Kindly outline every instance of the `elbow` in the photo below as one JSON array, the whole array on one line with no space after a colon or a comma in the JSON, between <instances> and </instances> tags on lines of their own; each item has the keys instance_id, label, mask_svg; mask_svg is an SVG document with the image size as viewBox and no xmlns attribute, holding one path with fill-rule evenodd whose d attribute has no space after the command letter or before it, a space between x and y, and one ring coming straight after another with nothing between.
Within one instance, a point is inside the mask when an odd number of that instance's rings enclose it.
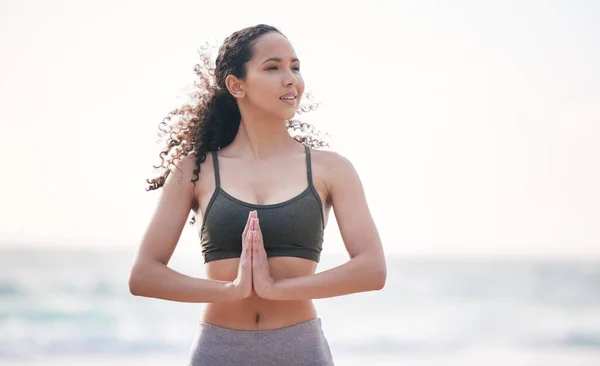
<instances>
[{"instance_id":1,"label":"elbow","mask_svg":"<svg viewBox=\"0 0 600 366\"><path fill-rule=\"evenodd\" d=\"M146 278L144 267L140 263L136 263L131 269L128 281L128 285L130 293L135 296L143 296L144 282Z\"/></svg>"},{"instance_id":2,"label":"elbow","mask_svg":"<svg viewBox=\"0 0 600 366\"><path fill-rule=\"evenodd\" d=\"M371 266L372 270L372 274L373 284L374 290L381 290L385 287L387 276L387 267L384 258L380 258Z\"/></svg>"},{"instance_id":3,"label":"elbow","mask_svg":"<svg viewBox=\"0 0 600 366\"><path fill-rule=\"evenodd\" d=\"M387 278L387 266L384 258L380 256L376 256L369 264L371 284L371 291L377 291L381 290L385 287L385 283Z\"/></svg>"},{"instance_id":4,"label":"elbow","mask_svg":"<svg viewBox=\"0 0 600 366\"><path fill-rule=\"evenodd\" d=\"M139 296L139 278L137 274L134 270L132 270L129 277L128 281L128 285L130 293L135 296Z\"/></svg>"},{"instance_id":5,"label":"elbow","mask_svg":"<svg viewBox=\"0 0 600 366\"><path fill-rule=\"evenodd\" d=\"M374 290L382 290L385 286L387 274L385 269L384 271L378 271L374 276L374 281L373 279L374 285Z\"/></svg>"},{"instance_id":6,"label":"elbow","mask_svg":"<svg viewBox=\"0 0 600 366\"><path fill-rule=\"evenodd\" d=\"M380 256L372 256L364 262L365 268L363 273L367 276L364 276L365 282L363 282L367 287L366 291L376 291L381 290L385 287L387 276L387 267L384 259Z\"/></svg>"}]
</instances>

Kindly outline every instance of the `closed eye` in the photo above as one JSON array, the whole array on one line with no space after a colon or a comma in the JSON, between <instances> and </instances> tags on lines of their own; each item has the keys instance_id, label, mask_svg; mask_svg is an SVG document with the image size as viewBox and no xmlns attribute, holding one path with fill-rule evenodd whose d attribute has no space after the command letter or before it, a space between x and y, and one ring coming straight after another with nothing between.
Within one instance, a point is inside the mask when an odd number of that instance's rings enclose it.
<instances>
[{"instance_id":1,"label":"closed eye","mask_svg":"<svg viewBox=\"0 0 600 366\"><path fill-rule=\"evenodd\" d=\"M275 66L267 68L267 70L275 70L279 69ZM300 71L300 67L293 67L293 71L294 70L299 72Z\"/></svg>"}]
</instances>

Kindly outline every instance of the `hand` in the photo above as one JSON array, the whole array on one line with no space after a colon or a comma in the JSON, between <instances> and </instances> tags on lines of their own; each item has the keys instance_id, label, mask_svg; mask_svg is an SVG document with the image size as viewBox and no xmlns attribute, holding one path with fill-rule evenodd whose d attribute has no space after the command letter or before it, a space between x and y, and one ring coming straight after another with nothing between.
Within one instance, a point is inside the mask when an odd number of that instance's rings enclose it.
<instances>
[{"instance_id":1,"label":"hand","mask_svg":"<svg viewBox=\"0 0 600 366\"><path fill-rule=\"evenodd\" d=\"M252 246L253 218L256 217L256 211L251 211L249 214L246 225L242 234L242 251L239 264L237 277L231 284L236 299L243 299L251 296L253 292L252 275Z\"/></svg>"},{"instance_id":2,"label":"hand","mask_svg":"<svg viewBox=\"0 0 600 366\"><path fill-rule=\"evenodd\" d=\"M258 217L253 218L254 225L251 230L252 236L252 273L254 290L258 296L267 299L272 295L275 280L271 276L263 239Z\"/></svg>"}]
</instances>

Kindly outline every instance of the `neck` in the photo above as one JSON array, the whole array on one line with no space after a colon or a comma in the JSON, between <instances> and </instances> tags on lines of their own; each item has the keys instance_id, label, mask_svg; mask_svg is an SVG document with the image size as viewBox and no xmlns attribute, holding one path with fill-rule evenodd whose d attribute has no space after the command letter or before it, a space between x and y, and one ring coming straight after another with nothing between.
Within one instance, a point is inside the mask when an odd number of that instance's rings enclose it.
<instances>
[{"instance_id":1,"label":"neck","mask_svg":"<svg viewBox=\"0 0 600 366\"><path fill-rule=\"evenodd\" d=\"M251 116L246 115L242 117L238 131L232 143L228 146L228 150L234 154L245 158L259 160L265 160L275 156L281 156L283 152L288 151L297 145L297 141L292 138L288 132L285 120L262 118L254 118Z\"/></svg>"}]
</instances>

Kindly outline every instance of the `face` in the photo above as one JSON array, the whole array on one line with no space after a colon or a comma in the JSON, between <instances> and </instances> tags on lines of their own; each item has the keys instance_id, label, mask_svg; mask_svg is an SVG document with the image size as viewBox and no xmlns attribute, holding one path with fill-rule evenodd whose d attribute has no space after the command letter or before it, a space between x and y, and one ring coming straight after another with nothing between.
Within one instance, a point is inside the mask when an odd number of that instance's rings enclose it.
<instances>
[{"instance_id":1,"label":"face","mask_svg":"<svg viewBox=\"0 0 600 366\"><path fill-rule=\"evenodd\" d=\"M304 83L300 71L300 63L291 44L285 37L278 33L272 32L261 36L256 41L253 49L254 53L252 59L246 63L246 79L241 81L244 94L243 102L247 107L256 108L276 118L286 120L293 118L298 107L304 91Z\"/></svg>"}]
</instances>

